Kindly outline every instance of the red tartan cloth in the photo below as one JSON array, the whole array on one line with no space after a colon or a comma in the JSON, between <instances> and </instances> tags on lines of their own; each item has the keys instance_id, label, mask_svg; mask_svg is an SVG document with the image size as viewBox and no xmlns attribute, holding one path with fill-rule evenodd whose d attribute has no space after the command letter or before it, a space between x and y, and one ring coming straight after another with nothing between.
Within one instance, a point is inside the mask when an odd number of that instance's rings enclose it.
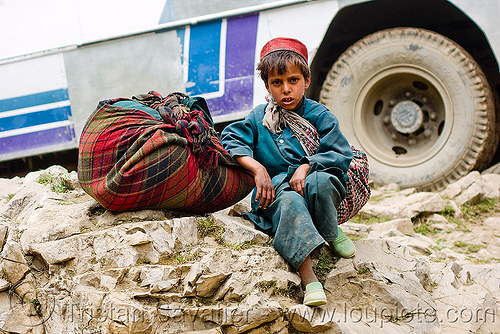
<instances>
[{"instance_id":1,"label":"red tartan cloth","mask_svg":"<svg viewBox=\"0 0 500 334\"><path fill-rule=\"evenodd\" d=\"M143 111L136 109L113 106L115 102L129 99L119 98L100 102L97 108L89 118L84 128L80 139L78 169L79 180L84 190L108 210L117 211L148 209L166 209L198 214L218 211L236 203L245 197L254 187L253 177L240 167L237 163L223 148L213 129L201 110L192 110L177 102L181 100L178 96L164 98L155 91L131 98L160 112L163 122Z\"/></svg>"}]
</instances>

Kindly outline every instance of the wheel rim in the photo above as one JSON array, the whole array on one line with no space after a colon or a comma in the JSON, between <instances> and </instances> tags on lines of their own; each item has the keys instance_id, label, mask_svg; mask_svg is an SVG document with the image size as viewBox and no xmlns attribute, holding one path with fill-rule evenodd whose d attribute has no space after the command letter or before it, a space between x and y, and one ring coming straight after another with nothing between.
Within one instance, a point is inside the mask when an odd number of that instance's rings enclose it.
<instances>
[{"instance_id":1,"label":"wheel rim","mask_svg":"<svg viewBox=\"0 0 500 334\"><path fill-rule=\"evenodd\" d=\"M411 167L422 163L437 155L450 137L453 122L452 101L447 89L441 81L426 69L409 65L400 65L386 68L379 71L364 84L356 99L354 113L354 132L361 145L371 157L386 165L397 167Z\"/></svg>"}]
</instances>

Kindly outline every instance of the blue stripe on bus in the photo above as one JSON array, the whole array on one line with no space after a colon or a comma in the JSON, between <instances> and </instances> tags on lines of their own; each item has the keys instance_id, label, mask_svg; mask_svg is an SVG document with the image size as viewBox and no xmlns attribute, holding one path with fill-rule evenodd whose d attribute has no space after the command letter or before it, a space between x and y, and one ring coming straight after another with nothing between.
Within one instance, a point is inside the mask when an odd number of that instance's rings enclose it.
<instances>
[{"instance_id":1,"label":"blue stripe on bus","mask_svg":"<svg viewBox=\"0 0 500 334\"><path fill-rule=\"evenodd\" d=\"M251 14L227 19L227 25L226 55L225 66L225 83L224 96L207 100L212 116L228 115L234 112L250 111L253 106L253 99L254 65L258 22L259 14Z\"/></svg>"},{"instance_id":2,"label":"blue stripe on bus","mask_svg":"<svg viewBox=\"0 0 500 334\"><path fill-rule=\"evenodd\" d=\"M61 121L68 120L71 113L70 107L68 106L63 107L29 113L2 118L0 122L0 132L5 131L17 129L49 123Z\"/></svg>"},{"instance_id":3,"label":"blue stripe on bus","mask_svg":"<svg viewBox=\"0 0 500 334\"><path fill-rule=\"evenodd\" d=\"M39 93L0 100L0 112L8 111L13 110L31 107L44 104L69 100L68 89L60 89Z\"/></svg>"},{"instance_id":4,"label":"blue stripe on bus","mask_svg":"<svg viewBox=\"0 0 500 334\"><path fill-rule=\"evenodd\" d=\"M215 92L219 91L220 54L221 32L222 20L206 22L191 26L190 33L188 83L187 92L188 95L197 95Z\"/></svg>"},{"instance_id":5,"label":"blue stripe on bus","mask_svg":"<svg viewBox=\"0 0 500 334\"><path fill-rule=\"evenodd\" d=\"M63 127L34 132L10 137L0 138L0 157L5 154L11 154L15 152L20 152L28 150L61 144L68 143L75 141L74 129L70 126Z\"/></svg>"}]
</instances>

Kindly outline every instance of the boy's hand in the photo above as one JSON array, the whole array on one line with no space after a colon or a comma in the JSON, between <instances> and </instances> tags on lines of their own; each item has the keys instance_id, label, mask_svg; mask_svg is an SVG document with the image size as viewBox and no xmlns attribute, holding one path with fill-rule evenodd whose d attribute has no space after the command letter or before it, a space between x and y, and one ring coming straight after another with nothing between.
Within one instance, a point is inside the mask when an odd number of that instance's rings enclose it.
<instances>
[{"instance_id":1,"label":"boy's hand","mask_svg":"<svg viewBox=\"0 0 500 334\"><path fill-rule=\"evenodd\" d=\"M240 156L235 158L240 165L252 173L257 188L255 197L254 201L258 201L260 197L259 207L265 209L274 201L275 197L275 190L271 178L268 173L264 166L254 159L248 156Z\"/></svg>"},{"instance_id":2,"label":"boy's hand","mask_svg":"<svg viewBox=\"0 0 500 334\"><path fill-rule=\"evenodd\" d=\"M302 164L296 169L289 182L291 188L298 193L304 197L305 181L305 179L310 169L310 165L308 164Z\"/></svg>"},{"instance_id":3,"label":"boy's hand","mask_svg":"<svg viewBox=\"0 0 500 334\"><path fill-rule=\"evenodd\" d=\"M257 201L260 197L259 207L265 209L274 201L275 197L275 191L274 186L270 177L266 169L262 166L262 170L255 174L254 177L257 189L255 199L253 200Z\"/></svg>"}]
</instances>

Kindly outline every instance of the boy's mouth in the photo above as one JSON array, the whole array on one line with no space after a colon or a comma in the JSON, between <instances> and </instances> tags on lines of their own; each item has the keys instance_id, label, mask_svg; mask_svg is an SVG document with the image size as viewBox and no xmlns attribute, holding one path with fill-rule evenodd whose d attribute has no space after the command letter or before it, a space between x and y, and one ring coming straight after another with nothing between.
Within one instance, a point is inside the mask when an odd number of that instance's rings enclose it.
<instances>
[{"instance_id":1,"label":"boy's mouth","mask_svg":"<svg viewBox=\"0 0 500 334\"><path fill-rule=\"evenodd\" d=\"M294 99L290 97L286 97L288 98L284 98L281 100L283 104L289 104L293 103Z\"/></svg>"}]
</instances>

